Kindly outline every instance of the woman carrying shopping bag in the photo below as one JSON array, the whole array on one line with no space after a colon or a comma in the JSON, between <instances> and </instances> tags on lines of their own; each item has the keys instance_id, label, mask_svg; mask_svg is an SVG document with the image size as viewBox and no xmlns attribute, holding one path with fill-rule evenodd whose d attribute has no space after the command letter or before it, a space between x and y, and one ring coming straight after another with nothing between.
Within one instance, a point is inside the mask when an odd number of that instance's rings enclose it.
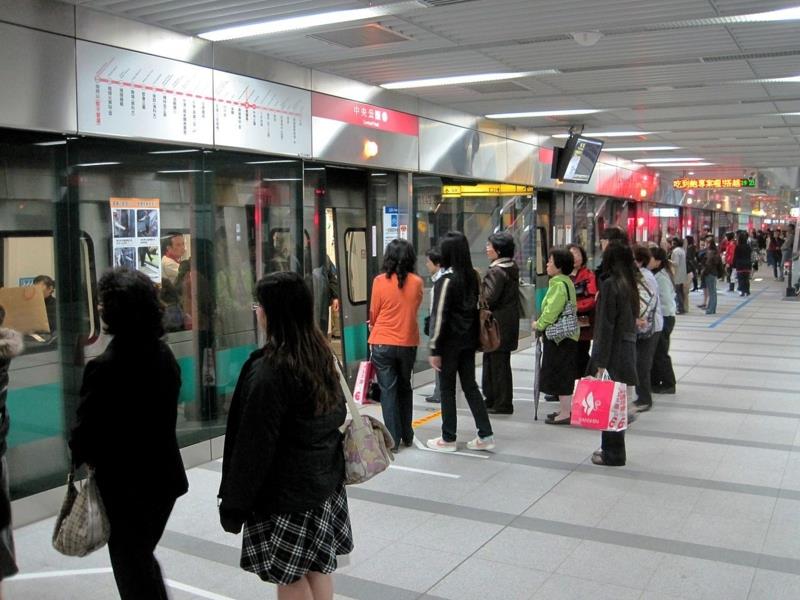
<instances>
[{"instance_id":1,"label":"woman carrying shopping bag","mask_svg":"<svg viewBox=\"0 0 800 600\"><path fill-rule=\"evenodd\" d=\"M159 565L153 553L162 535L176 499L189 489L176 437L178 397L181 384L180 369L170 349L163 340L163 307L151 280L140 272L120 268L103 275L98 284L99 308L106 332L114 337L105 351L86 365L77 413L78 422L69 442L75 467L85 463L94 468L95 478L110 525L109 556L121 600L164 600L168 597Z\"/></svg>"},{"instance_id":2,"label":"woman carrying shopping bag","mask_svg":"<svg viewBox=\"0 0 800 600\"><path fill-rule=\"evenodd\" d=\"M469 450L492 450L495 446L492 428L484 401L475 379L475 353L478 347L479 327L478 303L479 293L479 279L473 268L468 241L462 233L453 231L446 234L440 244L443 273L434 286L433 312L431 316L430 356L429 363L439 373L442 414L442 436L427 441L426 445L435 451L456 452L457 416L455 393L457 374L477 428L477 436L466 445Z\"/></svg>"},{"instance_id":3,"label":"woman carrying shopping bag","mask_svg":"<svg viewBox=\"0 0 800 600\"><path fill-rule=\"evenodd\" d=\"M263 277L257 284L257 319L267 338L264 347L254 352L242 368L228 415L219 498L219 511L222 528L231 534L244 530L240 567L277 586L278 599L308 598L330 600L334 597L331 573L337 569L337 555L349 554L353 547L346 492L344 488L345 462L340 429L346 418L345 402L331 348L313 318L312 295L299 273L278 272Z\"/></svg>"},{"instance_id":4,"label":"woman carrying shopping bag","mask_svg":"<svg viewBox=\"0 0 800 600\"><path fill-rule=\"evenodd\" d=\"M632 387L638 383L636 364L636 319L639 313L639 295L637 285L638 272L630 246L621 241L604 241L606 245L602 260L603 270L601 276L595 318L595 332L591 358L587 371L589 375L599 378L607 377L616 382L625 383L628 387L627 394L630 399L633 393ZM603 431L601 435L601 449L593 454L592 461L596 465L622 466L626 463L625 432Z\"/></svg>"},{"instance_id":5,"label":"woman carrying shopping bag","mask_svg":"<svg viewBox=\"0 0 800 600\"><path fill-rule=\"evenodd\" d=\"M411 377L420 337L417 318L417 314L423 298L423 279L414 273L417 255L409 241L397 239L389 243L384 254L383 273L375 277L373 283L369 317L370 329L371 360L377 371L377 378L381 393L381 406L384 423L394 439L395 445L394 452L398 451L401 443L408 448L412 445L414 436L412 427L413 395Z\"/></svg>"},{"instance_id":6,"label":"woman carrying shopping bag","mask_svg":"<svg viewBox=\"0 0 800 600\"><path fill-rule=\"evenodd\" d=\"M555 248L550 251L546 267L549 280L547 293L544 297L540 316L533 324L534 334L544 335L542 364L540 371L540 391L546 394L558 397L560 405L559 410L547 416L546 423L553 425L569 425L570 421L572 394L577 376L577 345L579 337L579 328L577 318L577 307L575 287L569 276L574 268L574 259L571 251L561 248ZM572 321L566 324L571 313Z\"/></svg>"}]
</instances>

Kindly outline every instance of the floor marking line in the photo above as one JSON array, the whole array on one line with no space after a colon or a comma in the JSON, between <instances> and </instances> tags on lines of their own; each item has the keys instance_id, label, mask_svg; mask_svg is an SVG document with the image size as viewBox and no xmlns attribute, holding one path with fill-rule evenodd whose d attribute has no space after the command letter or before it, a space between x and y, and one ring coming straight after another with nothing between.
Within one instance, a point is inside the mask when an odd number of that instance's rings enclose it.
<instances>
[{"instance_id":1,"label":"floor marking line","mask_svg":"<svg viewBox=\"0 0 800 600\"><path fill-rule=\"evenodd\" d=\"M397 465L390 465L389 469L406 471L411 472L447 478L456 479L462 478L460 475L417 468L403 466Z\"/></svg>"},{"instance_id":2,"label":"floor marking line","mask_svg":"<svg viewBox=\"0 0 800 600\"><path fill-rule=\"evenodd\" d=\"M169 579L165 579L165 584L171 588L186 592L198 597L205 598L209 600L237 600L234 598L225 596L211 592L192 586Z\"/></svg>"},{"instance_id":3,"label":"floor marking line","mask_svg":"<svg viewBox=\"0 0 800 600\"><path fill-rule=\"evenodd\" d=\"M114 572L108 567L106 568L72 569L68 570L60 570L18 574L7 579L15 581L42 579L82 575L105 574Z\"/></svg>"},{"instance_id":4,"label":"floor marking line","mask_svg":"<svg viewBox=\"0 0 800 600\"><path fill-rule=\"evenodd\" d=\"M764 293L767 289L763 289L753 295L747 297L747 300L740 303L730 311L714 322L707 326L712 330L732 316L741 309Z\"/></svg>"},{"instance_id":5,"label":"floor marking line","mask_svg":"<svg viewBox=\"0 0 800 600\"><path fill-rule=\"evenodd\" d=\"M427 423L440 417L442 413L441 414L441 410L436 410L430 414L420 418L412 421L412 428L417 428Z\"/></svg>"}]
</instances>

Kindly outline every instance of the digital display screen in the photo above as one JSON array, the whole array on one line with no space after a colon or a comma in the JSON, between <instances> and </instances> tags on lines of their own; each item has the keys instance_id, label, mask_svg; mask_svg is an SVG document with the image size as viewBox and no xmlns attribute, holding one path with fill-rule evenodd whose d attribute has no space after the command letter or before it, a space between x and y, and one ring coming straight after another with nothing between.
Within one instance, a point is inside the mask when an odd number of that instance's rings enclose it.
<instances>
[{"instance_id":1,"label":"digital display screen","mask_svg":"<svg viewBox=\"0 0 800 600\"><path fill-rule=\"evenodd\" d=\"M588 183L590 179L602 149L604 142L600 140L577 135L570 138L562 158L566 163L563 168L563 175L559 178L566 182L583 183Z\"/></svg>"}]
</instances>

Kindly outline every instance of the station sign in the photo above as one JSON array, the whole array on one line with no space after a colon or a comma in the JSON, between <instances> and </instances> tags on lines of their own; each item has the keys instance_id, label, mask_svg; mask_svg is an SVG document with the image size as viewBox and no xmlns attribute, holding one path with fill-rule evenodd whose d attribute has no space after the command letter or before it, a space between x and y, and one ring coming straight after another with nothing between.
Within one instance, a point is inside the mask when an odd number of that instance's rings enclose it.
<instances>
[{"instance_id":1,"label":"station sign","mask_svg":"<svg viewBox=\"0 0 800 600\"><path fill-rule=\"evenodd\" d=\"M510 184L481 183L474 185L446 185L442 186L442 197L483 197L506 196L533 195L534 191L533 186Z\"/></svg>"},{"instance_id":2,"label":"station sign","mask_svg":"<svg viewBox=\"0 0 800 600\"><path fill-rule=\"evenodd\" d=\"M749 178L681 178L673 180L673 189L724 189L757 188L756 180L753 176Z\"/></svg>"}]
</instances>

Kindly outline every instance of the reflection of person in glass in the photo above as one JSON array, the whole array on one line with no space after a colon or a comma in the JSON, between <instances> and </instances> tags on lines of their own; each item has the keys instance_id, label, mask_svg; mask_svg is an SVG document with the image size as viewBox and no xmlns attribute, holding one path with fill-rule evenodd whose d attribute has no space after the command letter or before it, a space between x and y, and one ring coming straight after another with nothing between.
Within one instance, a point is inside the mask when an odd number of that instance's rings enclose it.
<instances>
[{"instance_id":1,"label":"reflection of person in glass","mask_svg":"<svg viewBox=\"0 0 800 600\"><path fill-rule=\"evenodd\" d=\"M339 310L339 297L338 293L339 287L338 270L330 258L326 254L323 266L313 269L312 276L314 300L314 311L315 317L323 334L327 335L329 324L329 308L336 314ZM334 338L338 336L338 332L333 331Z\"/></svg>"},{"instance_id":2,"label":"reflection of person in glass","mask_svg":"<svg viewBox=\"0 0 800 600\"><path fill-rule=\"evenodd\" d=\"M177 278L181 260L186 251L184 238L182 234L174 232L162 238L162 277L168 279L175 284Z\"/></svg>"},{"instance_id":3,"label":"reflection of person in glass","mask_svg":"<svg viewBox=\"0 0 800 600\"><path fill-rule=\"evenodd\" d=\"M45 307L49 324L50 332L55 332L57 323L56 314L56 300L53 294L55 290L55 281L50 277L46 275L39 275L33 279L33 285L41 290L44 299Z\"/></svg>"},{"instance_id":4,"label":"reflection of person in glass","mask_svg":"<svg viewBox=\"0 0 800 600\"><path fill-rule=\"evenodd\" d=\"M24 348L21 335L17 331L2 327L5 316L5 309L0 305L0 581L18 572L15 556L11 525L11 508L9 492L9 477L6 458L7 442L6 440L10 425L6 402L9 379L8 372L12 358L21 354Z\"/></svg>"},{"instance_id":5,"label":"reflection of person in glass","mask_svg":"<svg viewBox=\"0 0 800 600\"><path fill-rule=\"evenodd\" d=\"M176 499L189 489L176 435L177 406L181 382L180 369L169 347L161 340L163 311L155 286L143 273L133 270L117 269L103 275L98 284L100 314L105 324L105 332L114 336L106 350L85 366L76 423L69 442L75 466L86 463L95 469L97 485L110 522L109 556L121 599L168 599L159 565L153 552L164 530Z\"/></svg>"}]
</instances>

